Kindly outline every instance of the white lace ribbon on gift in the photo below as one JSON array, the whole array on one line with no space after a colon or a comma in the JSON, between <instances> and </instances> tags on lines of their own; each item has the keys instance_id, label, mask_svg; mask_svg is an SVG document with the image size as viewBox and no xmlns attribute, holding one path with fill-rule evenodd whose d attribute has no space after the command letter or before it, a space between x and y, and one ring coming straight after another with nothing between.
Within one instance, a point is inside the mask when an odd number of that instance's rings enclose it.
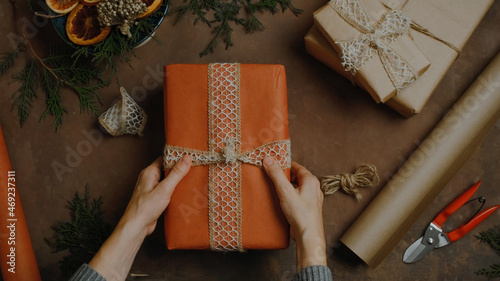
<instances>
[{"instance_id":1,"label":"white lace ribbon on gift","mask_svg":"<svg viewBox=\"0 0 500 281\"><path fill-rule=\"evenodd\" d=\"M204 151L183 147L166 145L164 151L164 168L171 168L185 155L189 155L192 159L192 166L209 165L209 190L208 194L209 222L209 240L211 249L221 251L243 251L241 232L242 213L241 196L241 164L244 163L262 167L262 161L265 157L272 156L283 169L290 168L291 162L290 140L284 140L274 141L245 152L241 152L240 85L240 65L236 63L221 64L217 63L208 65L208 85L209 143L209 151Z\"/></svg>"},{"instance_id":2,"label":"white lace ribbon on gift","mask_svg":"<svg viewBox=\"0 0 500 281\"><path fill-rule=\"evenodd\" d=\"M331 0L328 4L347 22L363 34L351 40L335 42L341 47L341 60L345 70L350 71L353 75L369 60L377 53L390 80L398 92L416 80L418 74L410 64L399 54L393 49L389 45L401 36L408 33L412 22L402 11L396 10L391 10L384 14L378 22L371 26L368 17L361 4L358 0Z\"/></svg>"}]
</instances>

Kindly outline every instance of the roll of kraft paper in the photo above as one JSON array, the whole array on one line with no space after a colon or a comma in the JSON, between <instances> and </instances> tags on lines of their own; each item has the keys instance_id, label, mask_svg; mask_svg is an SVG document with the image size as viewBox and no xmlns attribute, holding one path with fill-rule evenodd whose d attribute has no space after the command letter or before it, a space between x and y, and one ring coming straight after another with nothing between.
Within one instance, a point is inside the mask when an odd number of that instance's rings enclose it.
<instances>
[{"instance_id":1,"label":"roll of kraft paper","mask_svg":"<svg viewBox=\"0 0 500 281\"><path fill-rule=\"evenodd\" d=\"M26 281L24 280L36 281L41 280L28 230L16 185L15 174L12 170L1 128L0 126L0 263L3 279L6 281Z\"/></svg>"},{"instance_id":2,"label":"roll of kraft paper","mask_svg":"<svg viewBox=\"0 0 500 281\"><path fill-rule=\"evenodd\" d=\"M418 148L411 156L386 186L382 190L341 238L342 242L371 267L376 267L388 255L439 193L486 137L500 116L500 53L494 59Z\"/></svg>"}]
</instances>

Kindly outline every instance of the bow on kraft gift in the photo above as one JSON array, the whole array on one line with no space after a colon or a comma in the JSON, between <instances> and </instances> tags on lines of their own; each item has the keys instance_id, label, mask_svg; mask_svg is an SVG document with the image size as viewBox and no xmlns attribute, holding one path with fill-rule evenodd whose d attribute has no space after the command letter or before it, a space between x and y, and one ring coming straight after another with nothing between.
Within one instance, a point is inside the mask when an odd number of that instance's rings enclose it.
<instances>
[{"instance_id":1,"label":"bow on kraft gift","mask_svg":"<svg viewBox=\"0 0 500 281\"><path fill-rule=\"evenodd\" d=\"M249 79L255 75L256 71L248 72L244 78L241 72L244 66L236 63L221 64L197 65L196 69L204 68L208 76L208 87L200 87L200 94L205 95L208 90L207 110L199 114L201 119L206 118L208 122L208 135L207 150L202 150L182 145L166 145L164 151L164 165L166 169L170 169L185 155L189 155L192 160L192 166L208 166L207 216L208 226L207 249L225 251L242 251L247 247L243 241L246 232L242 226L243 221L250 223L248 219L243 219L245 212L252 212L246 209L245 204L251 208L260 204L259 199L266 202L266 198L253 198L254 202L244 196L245 192L261 188L259 181L246 186L242 182L246 175L248 180L254 180L243 171L243 166L250 165L261 168L263 159L269 156L274 158L281 166L285 170L291 167L290 139L278 139L242 152L242 146L247 147L247 141L242 141L242 124L248 124L257 122L250 118L242 116L243 104L241 93L250 94L251 89L243 89L242 79ZM174 100L176 91L167 89L166 112L175 108L169 104L169 100ZM168 79L173 71L167 67L167 83L172 87L175 82ZM274 92L272 85L279 83L274 82L268 90L271 95L281 95L281 90ZM165 229L173 231L170 235L191 235L184 233L179 233L167 228L168 222ZM167 235L167 244L171 247L171 241L176 239ZM272 214L260 213L253 216L276 216ZM276 202L271 202L275 211L280 207ZM173 121L167 115L167 128ZM177 192L173 194L172 203L176 203ZM260 248L264 246L246 244L251 248L255 247ZM258 103L258 98L244 100ZM275 192L272 187L267 186L268 191ZM178 210L169 206L169 212ZM261 175L265 176L265 172L259 168ZM261 227L249 225L248 229ZM197 246L179 246L185 248L192 248ZM183 185L180 192L186 192ZM167 131L167 144L170 138ZM200 115L209 113L205 118ZM260 82L255 80L251 85ZM266 67L257 65L252 65L258 67ZM192 134L192 138L198 137ZM196 224L195 228L201 227ZM282 230L287 232L288 228ZM194 232L198 230L189 229Z\"/></svg>"},{"instance_id":2,"label":"bow on kraft gift","mask_svg":"<svg viewBox=\"0 0 500 281\"><path fill-rule=\"evenodd\" d=\"M385 102L400 92L413 82L429 68L430 64L428 60L414 43L409 34L410 28L414 26L411 19L406 16L402 11L394 10L388 10L380 1L366 0L331 0L330 2L314 13L315 24L339 55L343 68L361 81L362 86L368 91L377 102ZM376 57L380 59L371 59ZM381 17L377 16L382 13Z\"/></svg>"},{"instance_id":3,"label":"bow on kraft gift","mask_svg":"<svg viewBox=\"0 0 500 281\"><path fill-rule=\"evenodd\" d=\"M400 1L382 0L332 0L313 14L315 23L305 38L307 52L369 93L377 103L384 103L408 118L421 111L445 73L460 54L464 45L494 0L471 1L465 0L404 0Z\"/></svg>"},{"instance_id":4,"label":"bow on kraft gift","mask_svg":"<svg viewBox=\"0 0 500 281\"><path fill-rule=\"evenodd\" d=\"M337 41L336 43L340 46L342 63L346 71L350 71L354 74L369 60L377 53L392 83L398 92L416 80L418 74L414 68L399 54L393 49L389 45L401 36L408 33L411 21L403 12L394 10L386 13L381 18L375 25L371 26L368 17L360 3L356 0L333 0L328 3L343 19L363 34L357 38L346 41Z\"/></svg>"}]
</instances>

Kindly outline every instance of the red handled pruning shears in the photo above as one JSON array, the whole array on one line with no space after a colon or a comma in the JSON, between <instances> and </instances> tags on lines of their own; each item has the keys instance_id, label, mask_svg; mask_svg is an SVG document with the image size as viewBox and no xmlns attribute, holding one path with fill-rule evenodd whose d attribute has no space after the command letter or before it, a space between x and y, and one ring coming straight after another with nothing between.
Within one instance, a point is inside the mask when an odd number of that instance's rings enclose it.
<instances>
[{"instance_id":1,"label":"red handled pruning shears","mask_svg":"<svg viewBox=\"0 0 500 281\"><path fill-rule=\"evenodd\" d=\"M440 248L449 244L461 238L494 212L496 210L500 208L500 205L493 206L475 215L472 219L456 229L448 233L443 233L442 226L448 218L451 215L466 203L476 191L481 183L481 181L479 181L466 191L442 211L437 216L430 224L427 228L423 237L420 238L407 248L402 259L406 263L412 263L421 259L431 251L436 248ZM482 197L478 199L484 204L485 199Z\"/></svg>"}]
</instances>

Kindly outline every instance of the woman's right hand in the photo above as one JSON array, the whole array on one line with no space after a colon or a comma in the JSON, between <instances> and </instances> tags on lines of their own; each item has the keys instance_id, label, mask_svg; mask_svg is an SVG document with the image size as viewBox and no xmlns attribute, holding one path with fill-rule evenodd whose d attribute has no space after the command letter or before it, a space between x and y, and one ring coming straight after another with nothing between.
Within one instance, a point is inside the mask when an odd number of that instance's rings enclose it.
<instances>
[{"instance_id":1,"label":"woman's right hand","mask_svg":"<svg viewBox=\"0 0 500 281\"><path fill-rule=\"evenodd\" d=\"M292 162L291 169L291 178L296 187L288 180L280 166L272 157L266 157L263 162L265 170L273 182L280 200L281 207L291 227L291 236L295 240L297 249L297 265L299 270L312 265L326 265L326 250L323 225L322 214L323 194L320 188L319 180L307 169L296 162Z\"/></svg>"}]
</instances>

